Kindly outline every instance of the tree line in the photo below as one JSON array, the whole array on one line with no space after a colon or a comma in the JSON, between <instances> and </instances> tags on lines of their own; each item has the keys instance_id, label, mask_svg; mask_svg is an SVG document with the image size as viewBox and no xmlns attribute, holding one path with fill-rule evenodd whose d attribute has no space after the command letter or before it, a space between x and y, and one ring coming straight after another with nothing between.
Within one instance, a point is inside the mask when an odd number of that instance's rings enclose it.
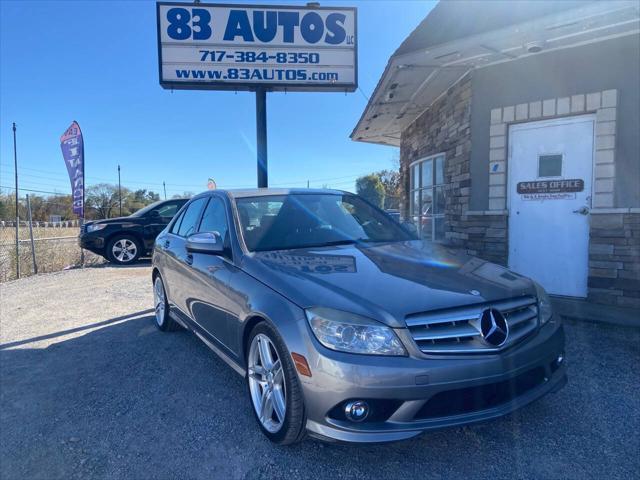
<instances>
[{"instance_id":1,"label":"tree line","mask_svg":"<svg viewBox=\"0 0 640 480\"><path fill-rule=\"evenodd\" d=\"M120 216L120 197L117 185L101 183L87 187L85 194L85 217L89 220L109 218ZM29 194L33 221L50 221L52 216L60 216L62 221L78 219L72 210L72 199L70 194L65 194L44 196L35 194ZM121 191L122 199L122 216L129 215L143 207L160 199L160 195L153 191L144 189L132 190L123 187ZM0 194L0 220L11 221L15 219L15 197L13 192L5 194ZM24 220L28 219L27 205L25 199L20 199L18 207L20 219ZM175 198L182 197L176 194ZM185 196L191 195L185 192Z\"/></svg>"},{"instance_id":2,"label":"tree line","mask_svg":"<svg viewBox=\"0 0 640 480\"><path fill-rule=\"evenodd\" d=\"M400 174L397 170L381 170L356 179L356 192L378 207L389 210L399 210L403 189ZM87 187L85 194L85 216L87 220L110 218L120 216L120 198L117 185L105 183L100 183ZM45 196L34 194L29 194L33 221L51 221L51 216L59 216L62 221L78 219L77 215L73 214L71 195L53 195ZM160 195L153 191L144 189L132 190L122 187L122 215L127 216L149 204L160 200ZM0 194L0 220L11 221L15 219L15 197L12 193ZM28 219L26 202L22 198L19 202L19 215L22 220ZM192 196L192 192L186 192L182 195L175 195L171 198L187 198Z\"/></svg>"}]
</instances>

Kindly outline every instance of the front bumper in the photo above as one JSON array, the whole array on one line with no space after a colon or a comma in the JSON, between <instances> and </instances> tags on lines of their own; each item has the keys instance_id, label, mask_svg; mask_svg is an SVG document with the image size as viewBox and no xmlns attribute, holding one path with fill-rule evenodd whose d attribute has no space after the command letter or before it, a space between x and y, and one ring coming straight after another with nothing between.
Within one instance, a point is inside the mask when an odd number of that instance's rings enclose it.
<instances>
[{"instance_id":1,"label":"front bumper","mask_svg":"<svg viewBox=\"0 0 640 480\"><path fill-rule=\"evenodd\" d=\"M105 247L105 242L103 237L95 235L91 233L82 233L79 237L79 244L81 248L85 249L98 254L103 254Z\"/></svg>"},{"instance_id":2,"label":"front bumper","mask_svg":"<svg viewBox=\"0 0 640 480\"><path fill-rule=\"evenodd\" d=\"M486 421L512 412L552 391L558 391L566 382L566 364L557 360L564 355L564 333L558 318L553 318L525 341L498 354L488 355L468 355L426 356L410 349L408 357L380 357L348 354L329 350L318 344L315 338L309 338L308 359L313 374L311 378L301 377L307 412L307 430L311 435L327 440L349 442L385 442L411 438L425 431ZM371 419L360 422L351 422L339 414L345 401L362 399L372 404ZM376 415L376 407L383 412Z\"/></svg>"}]
</instances>

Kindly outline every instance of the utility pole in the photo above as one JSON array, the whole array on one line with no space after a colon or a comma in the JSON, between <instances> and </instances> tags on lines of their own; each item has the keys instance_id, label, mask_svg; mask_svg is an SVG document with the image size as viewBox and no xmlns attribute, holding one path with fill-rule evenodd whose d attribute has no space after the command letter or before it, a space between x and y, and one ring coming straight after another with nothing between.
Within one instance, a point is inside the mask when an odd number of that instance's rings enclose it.
<instances>
[{"instance_id":1,"label":"utility pole","mask_svg":"<svg viewBox=\"0 0 640 480\"><path fill-rule=\"evenodd\" d=\"M163 181L164 197L165 201L167 197L166 190L166 185L165 181Z\"/></svg>"},{"instance_id":2,"label":"utility pole","mask_svg":"<svg viewBox=\"0 0 640 480\"><path fill-rule=\"evenodd\" d=\"M120 166L118 163L118 183L119 203L119 216L122 217L122 203L121 184Z\"/></svg>"},{"instance_id":3,"label":"utility pole","mask_svg":"<svg viewBox=\"0 0 640 480\"><path fill-rule=\"evenodd\" d=\"M17 158L16 135L16 125L14 121L13 126L14 161L15 181L15 210L16 222L15 231L16 253L16 275L19 280L20 276L20 268L19 245L19 214L18 203L19 199L18 190L18 169Z\"/></svg>"}]
</instances>

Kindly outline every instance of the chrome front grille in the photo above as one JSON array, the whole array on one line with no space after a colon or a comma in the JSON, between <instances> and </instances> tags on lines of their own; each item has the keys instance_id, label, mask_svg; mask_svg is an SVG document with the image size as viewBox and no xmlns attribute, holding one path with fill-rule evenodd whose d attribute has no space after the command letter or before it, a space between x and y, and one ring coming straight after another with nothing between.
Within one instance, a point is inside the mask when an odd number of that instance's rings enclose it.
<instances>
[{"instance_id":1,"label":"chrome front grille","mask_svg":"<svg viewBox=\"0 0 640 480\"><path fill-rule=\"evenodd\" d=\"M442 354L451 353L477 353L498 351L508 347L520 341L533 332L538 327L538 314L537 299L531 296L517 298L456 308L446 309L423 313L413 314L406 317L406 323L412 336L421 352ZM509 334L504 344L499 347L495 347L484 340L481 332L480 319L482 312L490 307L499 310L504 316L508 326Z\"/></svg>"}]
</instances>

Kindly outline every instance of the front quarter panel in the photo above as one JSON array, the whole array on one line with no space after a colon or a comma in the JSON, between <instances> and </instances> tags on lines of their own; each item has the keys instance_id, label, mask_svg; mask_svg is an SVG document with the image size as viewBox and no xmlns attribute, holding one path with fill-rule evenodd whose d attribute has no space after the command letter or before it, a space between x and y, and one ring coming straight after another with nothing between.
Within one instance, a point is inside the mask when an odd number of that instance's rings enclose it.
<instances>
[{"instance_id":1,"label":"front quarter panel","mask_svg":"<svg viewBox=\"0 0 640 480\"><path fill-rule=\"evenodd\" d=\"M231 275L230 286L230 294L232 302L232 314L237 325L236 343L232 348L237 351L242 365L246 367L246 355L244 341L249 336L248 324L258 318L262 318L274 325L283 338L291 353L296 351L300 352L304 351L304 343L300 334L299 323L305 321L304 311L293 303L269 287L240 269L236 268Z\"/></svg>"}]
</instances>

